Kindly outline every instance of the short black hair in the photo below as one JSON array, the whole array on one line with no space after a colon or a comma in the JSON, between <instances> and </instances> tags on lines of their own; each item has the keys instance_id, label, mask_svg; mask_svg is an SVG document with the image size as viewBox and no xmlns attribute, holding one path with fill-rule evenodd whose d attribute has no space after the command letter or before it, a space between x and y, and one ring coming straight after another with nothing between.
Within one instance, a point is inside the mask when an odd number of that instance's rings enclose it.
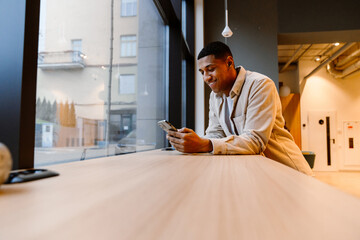
<instances>
[{"instance_id":1,"label":"short black hair","mask_svg":"<svg viewBox=\"0 0 360 240\"><path fill-rule=\"evenodd\" d=\"M209 55L214 55L216 59L224 59L229 56L233 57L232 56L232 54L230 48L225 44L219 41L215 41L210 43L203 48L198 55L197 60L198 60Z\"/></svg>"}]
</instances>

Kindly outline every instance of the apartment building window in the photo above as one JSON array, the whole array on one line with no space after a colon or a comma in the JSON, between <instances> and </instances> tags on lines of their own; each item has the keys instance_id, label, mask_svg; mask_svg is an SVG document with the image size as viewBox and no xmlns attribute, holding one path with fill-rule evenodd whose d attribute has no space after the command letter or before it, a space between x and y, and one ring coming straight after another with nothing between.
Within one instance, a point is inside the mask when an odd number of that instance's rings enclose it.
<instances>
[{"instance_id":1,"label":"apartment building window","mask_svg":"<svg viewBox=\"0 0 360 240\"><path fill-rule=\"evenodd\" d=\"M119 75L119 88L118 90L119 94L135 94L135 75L133 74Z\"/></svg>"},{"instance_id":2,"label":"apartment building window","mask_svg":"<svg viewBox=\"0 0 360 240\"><path fill-rule=\"evenodd\" d=\"M136 49L136 44L137 46L136 40L137 42L136 35L124 35L120 37L120 45L121 43L120 56L123 57L135 57L137 52Z\"/></svg>"},{"instance_id":3,"label":"apartment building window","mask_svg":"<svg viewBox=\"0 0 360 240\"><path fill-rule=\"evenodd\" d=\"M137 14L137 0L121 0L121 16L123 17L136 16Z\"/></svg>"}]
</instances>

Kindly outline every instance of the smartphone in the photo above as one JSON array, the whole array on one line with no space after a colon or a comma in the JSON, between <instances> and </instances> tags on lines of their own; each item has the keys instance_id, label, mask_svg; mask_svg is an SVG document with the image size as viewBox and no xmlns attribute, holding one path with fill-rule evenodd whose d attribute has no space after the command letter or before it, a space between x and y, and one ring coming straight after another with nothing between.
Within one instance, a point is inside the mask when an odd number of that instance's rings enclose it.
<instances>
[{"instance_id":1,"label":"smartphone","mask_svg":"<svg viewBox=\"0 0 360 240\"><path fill-rule=\"evenodd\" d=\"M16 170L11 172L5 184L19 183L31 181L49 177L57 176L60 174L58 173L50 170L44 169L26 169L28 170L24 170L16 171Z\"/></svg>"},{"instance_id":2,"label":"smartphone","mask_svg":"<svg viewBox=\"0 0 360 240\"><path fill-rule=\"evenodd\" d=\"M166 131L177 131L177 130L171 123L166 120L162 120L158 122L159 127L161 127L164 131L168 132Z\"/></svg>"}]
</instances>

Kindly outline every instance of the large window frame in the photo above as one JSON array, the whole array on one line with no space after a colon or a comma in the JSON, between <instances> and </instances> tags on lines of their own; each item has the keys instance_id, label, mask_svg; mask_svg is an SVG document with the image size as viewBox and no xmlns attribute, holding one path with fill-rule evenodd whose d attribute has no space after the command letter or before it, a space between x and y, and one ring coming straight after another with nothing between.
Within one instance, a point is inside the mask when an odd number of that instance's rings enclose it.
<instances>
[{"instance_id":1,"label":"large window frame","mask_svg":"<svg viewBox=\"0 0 360 240\"><path fill-rule=\"evenodd\" d=\"M3 37L0 46L0 50L4 55L0 67L1 76L0 83L0 99L1 103L0 111L8 117L0 119L0 141L9 147L13 158L13 169L34 168L35 120L36 89L38 50L39 18L40 12L40 0L24 0L22 1L0 1L0 21L7 24L0 24L0 33ZM168 62L166 71L172 74L167 74L167 91L168 99L166 112L167 119L178 127L185 126L194 128L194 57L194 0L186 0L186 11L184 15L187 21L182 21L182 15L183 2L179 0L153 0L164 22L168 27ZM181 22L186 22L186 28L182 27ZM185 38L182 29L186 30Z\"/></svg>"}]
</instances>

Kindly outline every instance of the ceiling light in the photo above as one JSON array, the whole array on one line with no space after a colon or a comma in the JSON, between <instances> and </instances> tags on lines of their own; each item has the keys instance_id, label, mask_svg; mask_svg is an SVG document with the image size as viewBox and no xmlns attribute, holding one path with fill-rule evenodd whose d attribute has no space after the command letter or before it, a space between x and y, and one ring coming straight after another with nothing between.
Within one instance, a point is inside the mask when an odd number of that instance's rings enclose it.
<instances>
[{"instance_id":1,"label":"ceiling light","mask_svg":"<svg viewBox=\"0 0 360 240\"><path fill-rule=\"evenodd\" d=\"M334 43L334 46L339 46L339 44L341 43L338 42Z\"/></svg>"},{"instance_id":2,"label":"ceiling light","mask_svg":"<svg viewBox=\"0 0 360 240\"><path fill-rule=\"evenodd\" d=\"M286 97L290 95L291 91L290 87L286 85L284 85L280 87L279 91L279 95L282 97Z\"/></svg>"},{"instance_id":3,"label":"ceiling light","mask_svg":"<svg viewBox=\"0 0 360 240\"><path fill-rule=\"evenodd\" d=\"M319 57L318 55L315 59L315 61L319 62L321 59L320 55Z\"/></svg>"},{"instance_id":4,"label":"ceiling light","mask_svg":"<svg viewBox=\"0 0 360 240\"><path fill-rule=\"evenodd\" d=\"M230 37L234 34L233 33L229 27L228 24L228 15L227 0L225 0L225 27L222 33L222 35L226 38Z\"/></svg>"}]
</instances>

